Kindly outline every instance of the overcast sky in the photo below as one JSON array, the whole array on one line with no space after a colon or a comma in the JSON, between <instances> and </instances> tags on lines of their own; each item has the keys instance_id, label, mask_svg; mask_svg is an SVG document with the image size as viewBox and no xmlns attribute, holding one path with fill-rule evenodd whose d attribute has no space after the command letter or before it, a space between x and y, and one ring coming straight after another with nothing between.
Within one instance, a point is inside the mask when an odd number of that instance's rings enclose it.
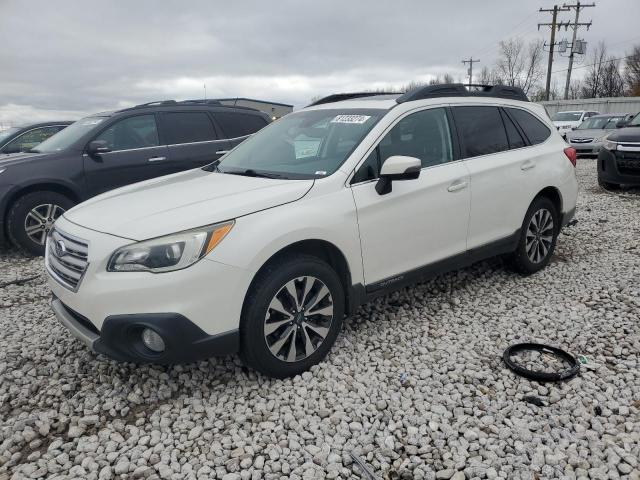
<instances>
[{"instance_id":1,"label":"overcast sky","mask_svg":"<svg viewBox=\"0 0 640 480\"><path fill-rule=\"evenodd\" d=\"M548 38L549 28L537 29L537 22L550 22L550 14L537 13L539 6L553 6L553 0L532 0L378 1L366 0L174 1L94 0L70 1L0 0L0 124L46 119L74 119L89 113L163 99L203 98L205 83L208 97L252 97L303 106L316 95L406 84L450 71L457 80L467 80L461 60L472 55L482 61L474 69L494 63L499 40L515 37ZM580 30L590 47L604 39L612 55L623 56L634 43L640 43L640 0L596 0L597 7L585 9L581 20L593 20L591 31ZM553 70L566 70L567 58L558 58ZM565 72L557 74L558 85L563 85ZM560 19L571 19L567 12Z\"/></svg>"}]
</instances>

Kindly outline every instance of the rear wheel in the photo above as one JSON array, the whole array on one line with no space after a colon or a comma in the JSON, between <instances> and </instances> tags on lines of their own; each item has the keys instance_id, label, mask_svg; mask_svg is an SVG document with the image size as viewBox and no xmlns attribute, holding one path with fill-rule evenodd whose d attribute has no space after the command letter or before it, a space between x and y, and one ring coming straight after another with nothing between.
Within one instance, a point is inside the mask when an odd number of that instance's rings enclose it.
<instances>
[{"instance_id":1,"label":"rear wheel","mask_svg":"<svg viewBox=\"0 0 640 480\"><path fill-rule=\"evenodd\" d=\"M601 188L607 191L613 191L621 189L620 184L619 184L607 182L602 180L598 176L598 183Z\"/></svg>"},{"instance_id":2,"label":"rear wheel","mask_svg":"<svg viewBox=\"0 0 640 480\"><path fill-rule=\"evenodd\" d=\"M7 233L12 243L19 248L33 255L44 255L46 238L54 223L63 213L74 205L73 201L67 197L56 192L46 191L39 191L26 194L15 201L9 210L7 221Z\"/></svg>"},{"instance_id":3,"label":"rear wheel","mask_svg":"<svg viewBox=\"0 0 640 480\"><path fill-rule=\"evenodd\" d=\"M545 267L549 262L554 251L560 227L559 222L559 215L552 201L545 197L538 197L533 201L528 210L523 223L517 248L511 258L514 269L519 272L526 275L534 273Z\"/></svg>"},{"instance_id":4,"label":"rear wheel","mask_svg":"<svg viewBox=\"0 0 640 480\"><path fill-rule=\"evenodd\" d=\"M330 350L340 331L344 314L344 292L339 277L329 265L316 257L304 255L275 260L261 271L252 286L246 301L241 323L241 356L245 364L269 376L283 378L301 373L322 360Z\"/></svg>"}]
</instances>

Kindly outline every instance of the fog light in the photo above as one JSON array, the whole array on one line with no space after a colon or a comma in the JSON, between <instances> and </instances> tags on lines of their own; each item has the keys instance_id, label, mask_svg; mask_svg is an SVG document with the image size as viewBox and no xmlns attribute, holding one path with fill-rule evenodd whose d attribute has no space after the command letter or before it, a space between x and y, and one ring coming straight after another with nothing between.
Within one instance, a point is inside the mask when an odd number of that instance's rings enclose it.
<instances>
[{"instance_id":1,"label":"fog light","mask_svg":"<svg viewBox=\"0 0 640 480\"><path fill-rule=\"evenodd\" d=\"M157 333L149 328L145 328L142 333L142 340L145 346L151 350L155 352L163 352L165 349L165 344L161 336Z\"/></svg>"}]
</instances>

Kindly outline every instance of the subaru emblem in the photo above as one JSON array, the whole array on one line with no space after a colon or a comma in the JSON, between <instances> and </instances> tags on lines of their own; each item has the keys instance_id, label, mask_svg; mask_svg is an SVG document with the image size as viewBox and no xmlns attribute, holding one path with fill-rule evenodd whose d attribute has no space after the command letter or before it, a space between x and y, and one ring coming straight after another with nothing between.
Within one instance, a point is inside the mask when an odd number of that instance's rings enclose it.
<instances>
[{"instance_id":1,"label":"subaru emblem","mask_svg":"<svg viewBox=\"0 0 640 480\"><path fill-rule=\"evenodd\" d=\"M65 244L63 240L60 240L55 243L54 248L55 246L55 252L57 257L62 257L66 255L67 253L67 249Z\"/></svg>"}]
</instances>

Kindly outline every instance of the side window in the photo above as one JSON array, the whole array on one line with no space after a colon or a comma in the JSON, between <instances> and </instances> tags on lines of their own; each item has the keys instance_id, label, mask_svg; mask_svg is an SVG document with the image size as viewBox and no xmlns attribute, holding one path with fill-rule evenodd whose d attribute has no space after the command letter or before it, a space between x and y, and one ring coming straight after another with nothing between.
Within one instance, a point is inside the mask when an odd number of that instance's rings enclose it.
<instances>
[{"instance_id":1,"label":"side window","mask_svg":"<svg viewBox=\"0 0 640 480\"><path fill-rule=\"evenodd\" d=\"M258 115L238 113L234 112L216 112L214 115L221 126L227 138L234 138L246 136L254 133L267 125L267 123L265 119Z\"/></svg>"},{"instance_id":2,"label":"side window","mask_svg":"<svg viewBox=\"0 0 640 480\"><path fill-rule=\"evenodd\" d=\"M532 145L538 144L543 142L551 135L551 130L546 125L531 114L521 109L507 108L509 113L519 125Z\"/></svg>"},{"instance_id":3,"label":"side window","mask_svg":"<svg viewBox=\"0 0 640 480\"><path fill-rule=\"evenodd\" d=\"M526 143L522 136L506 113L501 112L507 134L510 149L515 149L525 147Z\"/></svg>"},{"instance_id":4,"label":"side window","mask_svg":"<svg viewBox=\"0 0 640 480\"><path fill-rule=\"evenodd\" d=\"M121 120L110 126L98 136L94 139L106 141L111 150L115 151L149 147L158 146L159 144L155 115L140 115Z\"/></svg>"},{"instance_id":5,"label":"side window","mask_svg":"<svg viewBox=\"0 0 640 480\"><path fill-rule=\"evenodd\" d=\"M31 130L16 138L6 146L4 150L7 152L19 152L28 150L35 147L59 131L60 127L42 127Z\"/></svg>"},{"instance_id":6,"label":"side window","mask_svg":"<svg viewBox=\"0 0 640 480\"><path fill-rule=\"evenodd\" d=\"M508 150L509 146L503 122L499 111L497 107L483 106L471 106L467 107L453 107L454 116L459 135L465 150L465 158L474 157Z\"/></svg>"},{"instance_id":7,"label":"side window","mask_svg":"<svg viewBox=\"0 0 640 480\"><path fill-rule=\"evenodd\" d=\"M163 123L166 127L166 140L168 144L179 144L215 140L217 137L211 120L206 112L171 112L162 114Z\"/></svg>"},{"instance_id":8,"label":"side window","mask_svg":"<svg viewBox=\"0 0 640 480\"><path fill-rule=\"evenodd\" d=\"M370 180L373 180L377 178L380 170L379 149L376 147L367 158L355 174L350 183L353 184Z\"/></svg>"}]
</instances>

